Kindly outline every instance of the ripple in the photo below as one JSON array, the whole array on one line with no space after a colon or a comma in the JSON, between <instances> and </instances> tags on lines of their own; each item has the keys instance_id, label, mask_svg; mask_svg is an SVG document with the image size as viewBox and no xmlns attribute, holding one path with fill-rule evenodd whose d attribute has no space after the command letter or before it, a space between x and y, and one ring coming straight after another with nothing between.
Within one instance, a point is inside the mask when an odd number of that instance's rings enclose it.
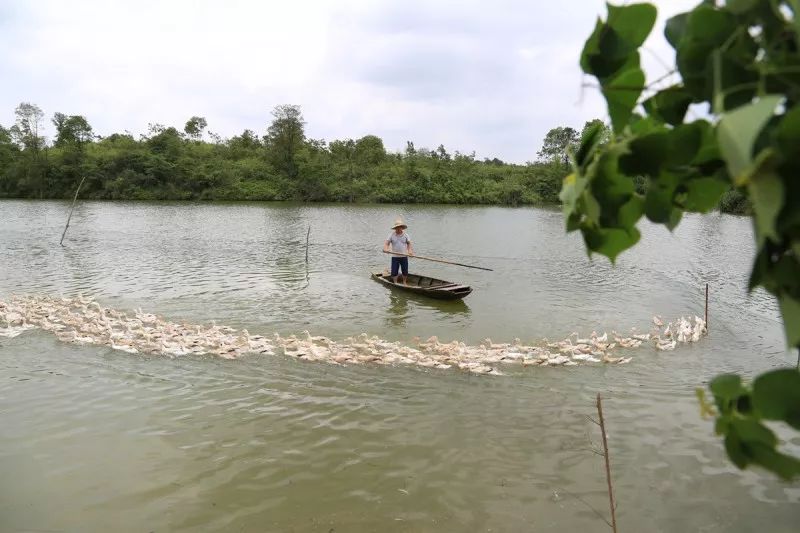
<instances>
[{"instance_id":1,"label":"ripple","mask_svg":"<svg viewBox=\"0 0 800 533\"><path fill-rule=\"evenodd\" d=\"M759 470L738 471L730 465L710 422L700 419L692 390L718 372L734 371L747 374L789 363L774 302L762 292L743 292L753 241L748 219L688 216L674 234L644 223L642 244L621 257L613 270L601 257L588 262L575 235L564 236L560 213L530 209L369 206L206 205L85 202L76 207L65 248L56 246L70 202L3 202L0 206L0 301L15 293L92 294L116 309L138 308L198 325L214 319L233 328L279 332L284 336L306 329L338 340L366 331L387 341L409 343L414 336L465 340L562 338L574 331L648 329L651 314L701 313L703 283L712 282L710 335L699 344L673 352L639 351L632 365L524 369L509 366L503 379L401 367L313 365L290 358L143 357L102 347L65 344L38 330L0 340L1 467L8 482L0 487L0 530L107 530L120 527L139 530L396 531L595 531L606 527L584 503L607 510L603 466L595 453L594 394L603 393L620 521L628 531L755 531L795 531L799 492ZM476 289L461 309L397 295L368 280L367 272L384 261L379 251L387 223L399 212L406 216L419 251L495 268L495 275L426 265L426 273L462 280ZM307 280L304 235L312 224Z\"/></svg>"}]
</instances>

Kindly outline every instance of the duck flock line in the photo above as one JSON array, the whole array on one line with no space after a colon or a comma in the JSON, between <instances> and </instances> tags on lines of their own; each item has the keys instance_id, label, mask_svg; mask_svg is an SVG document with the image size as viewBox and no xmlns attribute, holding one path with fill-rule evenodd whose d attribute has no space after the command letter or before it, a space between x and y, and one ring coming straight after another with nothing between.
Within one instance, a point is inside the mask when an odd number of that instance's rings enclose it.
<instances>
[{"instance_id":1,"label":"duck flock line","mask_svg":"<svg viewBox=\"0 0 800 533\"><path fill-rule=\"evenodd\" d=\"M501 364L520 364L524 366L571 366L594 363L626 364L633 358L613 355L619 349L631 350L647 345L666 352L675 349L679 344L697 342L707 333L706 323L698 317L680 319L666 324L658 317L653 317L654 331L642 334L632 333L628 336L592 333L588 338L581 338L576 332L563 340L553 342L545 339L538 345L525 345L517 338L513 343L497 344L487 338L477 346L457 341L442 343L435 336L423 341L416 337L413 347L363 334L338 341L304 332L299 336L283 337L276 333L272 336L252 335L245 329L237 330L226 326L178 324L139 309L131 314L103 306L95 300L81 296L70 298L43 296L13 296L8 302L0 301L0 337L14 337L29 329L41 329L55 334L58 339L68 343L104 346L130 353L173 356L209 354L231 359L248 354L284 355L305 360L341 364L414 365L445 370L455 368L478 374L500 375Z\"/></svg>"}]
</instances>

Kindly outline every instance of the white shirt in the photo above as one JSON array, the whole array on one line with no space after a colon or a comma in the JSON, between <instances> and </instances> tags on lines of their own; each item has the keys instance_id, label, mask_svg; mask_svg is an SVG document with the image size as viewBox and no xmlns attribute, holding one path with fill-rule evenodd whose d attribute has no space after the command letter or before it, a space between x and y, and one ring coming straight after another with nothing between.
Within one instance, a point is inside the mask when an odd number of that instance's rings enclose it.
<instances>
[{"instance_id":1,"label":"white shirt","mask_svg":"<svg viewBox=\"0 0 800 533\"><path fill-rule=\"evenodd\" d=\"M398 235L394 230L386 240L390 243L391 251L395 253L408 254L408 246L411 242L410 238L404 231ZM395 257L401 257L400 255Z\"/></svg>"}]
</instances>

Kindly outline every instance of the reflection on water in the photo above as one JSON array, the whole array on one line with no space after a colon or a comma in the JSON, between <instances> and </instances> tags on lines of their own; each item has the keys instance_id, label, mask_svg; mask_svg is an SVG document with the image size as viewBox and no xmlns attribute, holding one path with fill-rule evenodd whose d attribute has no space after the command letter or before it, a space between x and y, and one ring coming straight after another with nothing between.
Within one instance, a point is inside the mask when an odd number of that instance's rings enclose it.
<instances>
[{"instance_id":1,"label":"reflection on water","mask_svg":"<svg viewBox=\"0 0 800 533\"><path fill-rule=\"evenodd\" d=\"M470 311L468 304L463 300L439 300L413 293L402 293L398 290L386 289L389 294L389 303L386 324L390 327L406 327L405 321L417 311L431 311L437 319L444 319L448 317L468 319ZM410 311L409 305L413 306Z\"/></svg>"},{"instance_id":2,"label":"reflection on water","mask_svg":"<svg viewBox=\"0 0 800 533\"><path fill-rule=\"evenodd\" d=\"M405 325L405 321L407 317L408 309L408 298L403 296L399 296L393 293L389 295L390 304L387 317L387 324L390 326L397 326L401 327Z\"/></svg>"},{"instance_id":3,"label":"reflection on water","mask_svg":"<svg viewBox=\"0 0 800 533\"><path fill-rule=\"evenodd\" d=\"M409 368L316 365L281 357L252 357L230 362L202 356L169 359L59 343L49 334L32 332L0 341L0 467L7 481L0 484L0 530L245 531L602 531L606 526L573 495L601 510L607 503L601 462L589 450L598 430L588 421L596 392L604 394L620 523L625 531L756 531L796 531L800 492L761 472L732 469L708 421L700 420L692 389L721 371L754 372L795 361L785 350L775 301L759 290L749 296L745 289L753 245L749 220L726 216L687 217L674 234L644 223L642 244L623 255L613 269L604 258L587 260L578 236L564 234L562 216L555 210L416 206L312 206L281 204L211 205L83 202L76 207L64 247L57 246L70 203L1 201L0 206L0 300L13 293L88 294L117 309L145 308L178 322L201 323L213 320L258 334L311 332L337 339L364 332L395 341L430 336L464 341L563 338L573 331L647 330L653 313L671 317L702 312L704 282L711 282L710 335L703 343L667 354L644 351L626 366L510 369L508 377L490 378ZM408 221L417 252L495 268L492 273L413 262L413 270L473 286L474 292L463 302L442 302L389 290L368 278L371 270L386 264L380 246L398 212ZM308 265L304 240L311 225ZM800 452L800 439L787 444Z\"/></svg>"}]
</instances>

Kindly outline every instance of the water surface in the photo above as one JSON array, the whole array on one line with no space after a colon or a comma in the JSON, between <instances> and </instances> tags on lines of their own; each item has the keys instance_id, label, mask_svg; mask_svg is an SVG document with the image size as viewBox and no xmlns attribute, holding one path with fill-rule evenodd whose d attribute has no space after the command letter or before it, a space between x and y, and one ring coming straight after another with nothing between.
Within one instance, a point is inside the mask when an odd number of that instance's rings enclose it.
<instances>
[{"instance_id":1,"label":"water surface","mask_svg":"<svg viewBox=\"0 0 800 533\"><path fill-rule=\"evenodd\" d=\"M215 322L264 334L310 332L338 339L363 332L401 341L432 335L474 343L488 337L497 342L562 338L572 332L648 330L653 313L669 318L703 311L703 284L711 283L710 335L699 344L667 353L639 349L630 365L559 368L507 368L505 377L472 376L460 372L369 366L336 366L263 356L227 361L211 357L170 358L132 355L103 348L67 345L38 330L0 341L0 470L0 530L245 531L603 531L608 528L587 505L608 512L602 459L591 451L598 446L598 428L585 417L594 414L594 394L604 394L621 531L795 531L800 514L800 490L759 471L740 472L729 465L708 421L700 420L692 389L721 371L756 372L795 361L785 350L777 308L768 294L744 292L753 248L750 220L728 216L687 217L675 233L644 223L642 244L621 256L614 268L604 258L587 259L578 235L564 235L561 214L555 210L476 207L217 204L79 203L63 247L57 246L69 207L68 202L1 201L0 206L0 300L16 294L92 295L108 306L159 313L174 321ZM417 253L494 268L491 273L414 261L411 270L472 285L475 291L462 303L443 303L392 292L368 279L369 271L387 266L380 247L397 215L405 216ZM800 438L788 443L800 454Z\"/></svg>"}]
</instances>

